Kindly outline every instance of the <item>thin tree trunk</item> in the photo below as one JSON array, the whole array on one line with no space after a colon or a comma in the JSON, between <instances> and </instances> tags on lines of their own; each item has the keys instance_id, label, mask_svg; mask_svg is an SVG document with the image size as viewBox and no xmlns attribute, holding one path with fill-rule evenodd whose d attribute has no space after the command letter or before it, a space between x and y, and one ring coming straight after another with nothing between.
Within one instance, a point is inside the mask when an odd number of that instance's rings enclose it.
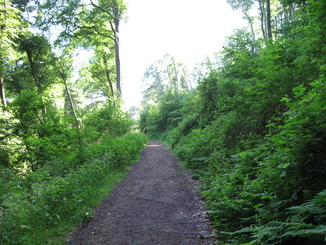
<instances>
[{"instance_id":1,"label":"thin tree trunk","mask_svg":"<svg viewBox=\"0 0 326 245\"><path fill-rule=\"evenodd\" d=\"M102 77L96 77L102 84L105 88L106 92L107 92L106 95L109 101L111 101L110 98L112 98L111 90L110 86L107 85L107 82L102 79L100 78ZM114 102L114 99L113 100Z\"/></svg>"},{"instance_id":2,"label":"thin tree trunk","mask_svg":"<svg viewBox=\"0 0 326 245\"><path fill-rule=\"evenodd\" d=\"M112 97L114 98L115 95L114 92L112 81L110 75L109 69L108 68L107 59L104 53L103 58L103 60L105 65L105 69L106 77L110 87Z\"/></svg>"},{"instance_id":3,"label":"thin tree trunk","mask_svg":"<svg viewBox=\"0 0 326 245\"><path fill-rule=\"evenodd\" d=\"M43 92L42 88L38 74L37 70L35 66L35 62L33 60L32 55L32 51L27 49L25 49L28 59L30 65L31 71L34 81L36 85L38 94L41 95ZM44 100L43 96L41 97L43 106L42 112L43 110L43 115L45 115L47 110L46 109Z\"/></svg>"},{"instance_id":4,"label":"thin tree trunk","mask_svg":"<svg viewBox=\"0 0 326 245\"><path fill-rule=\"evenodd\" d=\"M116 71L116 76L117 76L116 80L117 84L116 84L118 92L118 97L121 97L122 95L121 82L121 66L120 62L119 37L119 25L120 21L117 17L115 20L114 18L114 34L115 52ZM111 22L111 27L113 26ZM112 27L111 29L113 29Z\"/></svg>"},{"instance_id":5,"label":"thin tree trunk","mask_svg":"<svg viewBox=\"0 0 326 245\"><path fill-rule=\"evenodd\" d=\"M118 34L114 34L116 35L115 40L115 53L116 71L116 83L117 89L119 94L117 95L120 97L122 96L121 83L121 68L120 61L119 44L119 39L117 35Z\"/></svg>"},{"instance_id":6,"label":"thin tree trunk","mask_svg":"<svg viewBox=\"0 0 326 245\"><path fill-rule=\"evenodd\" d=\"M67 77L65 73L61 71L60 74L61 77L64 84L66 93L68 98L71 110L72 113L75 120L75 129L77 134L78 146L79 162L81 165L84 161L84 153L83 140L80 132L81 124L79 120L78 119L73 101L70 91L68 87L67 81ZM61 67L62 70L64 70L64 65L59 63Z\"/></svg>"},{"instance_id":7,"label":"thin tree trunk","mask_svg":"<svg viewBox=\"0 0 326 245\"><path fill-rule=\"evenodd\" d=\"M265 20L264 5L262 1L264 0L258 0L259 2L260 15L261 19L260 17L261 23L261 29L263 36L264 39L266 39L265 27L263 26L265 26L264 22L265 24Z\"/></svg>"},{"instance_id":8,"label":"thin tree trunk","mask_svg":"<svg viewBox=\"0 0 326 245\"><path fill-rule=\"evenodd\" d=\"M3 106L3 110L6 110L7 106L5 94L4 81L4 77L5 75L3 69L4 71L3 62L3 57L0 57L1 61L0 62L1 67L0 68L0 83L1 97L1 101ZM7 5L6 1L3 1L4 15L5 15L4 19L4 23L1 27L1 32L4 32L6 28L7 24L7 12L6 14L7 9ZM0 51L3 47L0 46ZM0 16L2 15L0 12Z\"/></svg>"},{"instance_id":9,"label":"thin tree trunk","mask_svg":"<svg viewBox=\"0 0 326 245\"><path fill-rule=\"evenodd\" d=\"M5 94L4 81L4 73L2 73L0 77L1 97L1 101L3 106L3 110L6 110L7 106L6 98Z\"/></svg>"},{"instance_id":10,"label":"thin tree trunk","mask_svg":"<svg viewBox=\"0 0 326 245\"><path fill-rule=\"evenodd\" d=\"M32 75L37 88L38 94L42 94L42 89L38 75L37 70L35 66L35 62L33 60L32 55L32 51L31 51L27 49L25 50L27 55L31 70Z\"/></svg>"},{"instance_id":11,"label":"thin tree trunk","mask_svg":"<svg viewBox=\"0 0 326 245\"><path fill-rule=\"evenodd\" d=\"M249 22L252 36L253 40L253 43L255 43L255 35L253 27L253 23L251 18L248 13L249 12L243 12L243 13L247 18ZM255 53L255 47L256 46L252 45L252 53Z\"/></svg>"},{"instance_id":12,"label":"thin tree trunk","mask_svg":"<svg viewBox=\"0 0 326 245\"><path fill-rule=\"evenodd\" d=\"M70 105L71 111L73 115L76 122L76 126L78 129L80 125L79 124L78 118L76 113L74 105L70 91L68 87L67 82L65 76L65 74L61 73L60 74L61 76L64 84L65 86L65 88L68 99Z\"/></svg>"},{"instance_id":13,"label":"thin tree trunk","mask_svg":"<svg viewBox=\"0 0 326 245\"><path fill-rule=\"evenodd\" d=\"M267 15L267 27L268 35L268 39L272 39L272 34L271 19L271 13L270 4L270 0L266 0L266 3L267 7L266 5Z\"/></svg>"},{"instance_id":14,"label":"thin tree trunk","mask_svg":"<svg viewBox=\"0 0 326 245\"><path fill-rule=\"evenodd\" d=\"M249 22L252 35L253 40L255 43L255 35L253 25L252 19L251 18L247 12L244 13L244 14L247 18Z\"/></svg>"},{"instance_id":15,"label":"thin tree trunk","mask_svg":"<svg viewBox=\"0 0 326 245\"><path fill-rule=\"evenodd\" d=\"M295 13L293 4L290 4L289 7L289 12L290 20L291 22L295 21Z\"/></svg>"}]
</instances>

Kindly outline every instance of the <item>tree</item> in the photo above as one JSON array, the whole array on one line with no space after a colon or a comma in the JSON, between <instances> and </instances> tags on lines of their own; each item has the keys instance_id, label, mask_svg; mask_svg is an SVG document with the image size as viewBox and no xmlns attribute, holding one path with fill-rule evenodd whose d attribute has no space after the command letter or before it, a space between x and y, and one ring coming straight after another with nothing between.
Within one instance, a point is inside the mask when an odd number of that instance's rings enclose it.
<instances>
[{"instance_id":1,"label":"tree","mask_svg":"<svg viewBox=\"0 0 326 245\"><path fill-rule=\"evenodd\" d=\"M262 34L265 39L271 39L272 37L272 32L271 11L271 5L270 0L258 0L258 8L260 12L260 23ZM236 10L241 9L242 13L246 16L245 17L249 22L252 36L254 41L255 41L255 36L253 18L249 14L250 9L255 5L255 0L227 0L227 1L231 6L233 10ZM266 34L267 31L267 36Z\"/></svg>"},{"instance_id":2,"label":"tree","mask_svg":"<svg viewBox=\"0 0 326 245\"><path fill-rule=\"evenodd\" d=\"M125 13L126 9L126 6L122 0L100 1L98 5L91 0L91 3L94 8L94 13L98 21L102 22L102 26L96 21L97 25L89 26L85 26L85 28L90 28L90 27L94 29L96 34L100 35L102 37L111 39L114 43L115 56L116 70L116 86L120 97L122 93L121 86L121 69L120 60L119 33L119 29L120 21ZM110 28L108 31L108 28L102 29L106 21L109 23Z\"/></svg>"},{"instance_id":3,"label":"tree","mask_svg":"<svg viewBox=\"0 0 326 245\"><path fill-rule=\"evenodd\" d=\"M50 31L52 25L59 25L62 30L58 38L58 42L67 45L72 44L73 41L85 47L96 48L98 44L102 46L105 45L109 49L113 46L115 55L114 55L116 75L116 86L119 98L122 92L121 87L121 68L120 61L119 30L120 22L123 18L126 12L126 5L123 0L112 0L108 1L100 0L96 2L91 0L89 4L79 2L75 0L63 1L57 1L49 0L41 7L42 13L38 18L38 25L44 30ZM60 12L60 14L55 13Z\"/></svg>"},{"instance_id":4,"label":"tree","mask_svg":"<svg viewBox=\"0 0 326 245\"><path fill-rule=\"evenodd\" d=\"M272 39L272 32L271 17L271 7L270 0L266 0L266 10L267 20L266 18L267 24L267 35L268 33L267 37L270 39Z\"/></svg>"},{"instance_id":5,"label":"tree","mask_svg":"<svg viewBox=\"0 0 326 245\"><path fill-rule=\"evenodd\" d=\"M143 93L144 95L144 99L148 101L153 100L154 102L158 102L158 100L164 93L166 86L166 84L164 84L165 78L163 73L161 72L160 67L155 64L151 64L146 70L144 74L143 83L146 88Z\"/></svg>"},{"instance_id":6,"label":"tree","mask_svg":"<svg viewBox=\"0 0 326 245\"><path fill-rule=\"evenodd\" d=\"M67 57L56 58L56 65L57 71L60 75L61 80L64 85L65 89L65 94L67 95L67 99L69 103L70 107L71 113L75 120L75 124L76 128L79 128L80 127L80 123L78 118L77 115L75 107L71 93L69 89L67 81L70 75L70 71L69 67L71 67L72 60Z\"/></svg>"},{"instance_id":7,"label":"tree","mask_svg":"<svg viewBox=\"0 0 326 245\"><path fill-rule=\"evenodd\" d=\"M36 86L38 94L42 94L45 87L49 85L48 79L49 75L46 70L52 61L51 59L53 55L51 49L51 47L49 43L44 37L30 33L26 35L22 35L19 41L20 43L20 47L21 51L25 52L27 57L30 68L30 71Z\"/></svg>"},{"instance_id":8,"label":"tree","mask_svg":"<svg viewBox=\"0 0 326 245\"><path fill-rule=\"evenodd\" d=\"M106 48L106 44L105 46L98 46L96 47L94 56L90 63L88 68L94 81L88 86L96 93L100 93L101 95L106 97L113 105L114 103L116 93L114 86L114 82L116 79L116 75L114 62L112 58L114 54L111 49Z\"/></svg>"},{"instance_id":9,"label":"tree","mask_svg":"<svg viewBox=\"0 0 326 245\"><path fill-rule=\"evenodd\" d=\"M22 21L19 15L19 10L11 6L11 1L7 0L2 0L0 3L0 88L1 102L4 110L7 107L5 91L5 85L4 83L6 66L12 61L15 55L14 54L14 40L22 29Z\"/></svg>"},{"instance_id":10,"label":"tree","mask_svg":"<svg viewBox=\"0 0 326 245\"><path fill-rule=\"evenodd\" d=\"M174 57L173 57L168 54L166 54L163 58L158 60L147 68L144 74L143 83L145 88L143 94L144 92L144 99L148 101L152 100L157 103L163 95L167 90L177 93L184 90L189 91L190 89L188 76L188 72L185 66L181 62L177 62Z\"/></svg>"},{"instance_id":11,"label":"tree","mask_svg":"<svg viewBox=\"0 0 326 245\"><path fill-rule=\"evenodd\" d=\"M266 0L227 0L233 10L241 10L244 15L245 19L247 19L249 23L252 36L255 42L256 37L255 28L255 16L250 16L249 12L254 8L252 7L258 6L258 10L259 14L260 24L259 24L262 36L266 40L271 40L273 37L273 32L276 40L276 35L281 33L281 31L286 31L282 29L287 26L296 20L296 14L299 9L304 6L306 1L296 0L280 0L276 1Z\"/></svg>"},{"instance_id":12,"label":"tree","mask_svg":"<svg viewBox=\"0 0 326 245\"><path fill-rule=\"evenodd\" d=\"M227 1L231 6L233 10L236 10L241 9L242 13L244 14L250 25L251 32L253 40L255 41L255 35L253 23L253 16L252 18L249 14L249 12L251 8L254 4L254 1L252 0L227 0Z\"/></svg>"}]
</instances>

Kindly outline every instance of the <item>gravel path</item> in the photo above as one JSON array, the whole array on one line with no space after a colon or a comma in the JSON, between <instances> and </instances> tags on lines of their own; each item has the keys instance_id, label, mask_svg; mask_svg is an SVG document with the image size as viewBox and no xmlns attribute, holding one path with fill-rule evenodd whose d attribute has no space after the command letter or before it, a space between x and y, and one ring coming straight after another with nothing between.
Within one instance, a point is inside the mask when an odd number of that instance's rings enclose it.
<instances>
[{"instance_id":1,"label":"gravel path","mask_svg":"<svg viewBox=\"0 0 326 245\"><path fill-rule=\"evenodd\" d=\"M117 184L109 197L103 201L102 205L96 210L91 221L76 231L69 243L75 245L156 245L160 244L165 245L186 245L213 244L212 231L203 209L203 203L197 195L192 191L194 185L188 176L177 163L176 157L171 156L170 152L164 144L158 142L150 141L148 145L142 152L142 159L135 164L125 180Z\"/></svg>"}]
</instances>

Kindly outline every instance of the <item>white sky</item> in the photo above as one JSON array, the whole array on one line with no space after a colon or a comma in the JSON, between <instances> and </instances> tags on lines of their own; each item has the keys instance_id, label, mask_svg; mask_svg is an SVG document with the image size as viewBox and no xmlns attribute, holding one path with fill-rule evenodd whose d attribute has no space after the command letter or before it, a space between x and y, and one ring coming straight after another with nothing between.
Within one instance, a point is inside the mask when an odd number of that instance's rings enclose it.
<instances>
[{"instance_id":1,"label":"white sky","mask_svg":"<svg viewBox=\"0 0 326 245\"><path fill-rule=\"evenodd\" d=\"M189 69L197 63L204 61L205 57L219 51L225 40L226 36L231 34L233 29L239 27L246 25L242 18L241 12L233 12L225 0L124 0L128 5L128 12L127 10L128 21L120 24L120 45L122 72L122 81L123 85L122 90L126 108L139 105L141 98L141 80L147 67L155 61L163 57L164 54L168 53L189 66Z\"/></svg>"}]
</instances>

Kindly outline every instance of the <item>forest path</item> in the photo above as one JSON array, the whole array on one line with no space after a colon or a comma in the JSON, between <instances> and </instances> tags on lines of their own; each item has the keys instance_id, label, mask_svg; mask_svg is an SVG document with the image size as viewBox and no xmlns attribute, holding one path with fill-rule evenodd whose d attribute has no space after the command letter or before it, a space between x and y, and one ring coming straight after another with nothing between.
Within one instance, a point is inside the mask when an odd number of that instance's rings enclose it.
<instances>
[{"instance_id":1,"label":"forest path","mask_svg":"<svg viewBox=\"0 0 326 245\"><path fill-rule=\"evenodd\" d=\"M177 157L171 156L170 152L164 144L150 140L148 145L142 152L142 159L135 164L125 180L117 184L109 197L103 201L102 205L96 210L91 221L76 231L69 244L80 245L141 245L179 245L183 244L188 245L211 244L214 242L209 237L212 231L208 221L204 217L203 204L191 188L193 186L189 177L177 163ZM200 237L205 236L206 239Z\"/></svg>"}]
</instances>

